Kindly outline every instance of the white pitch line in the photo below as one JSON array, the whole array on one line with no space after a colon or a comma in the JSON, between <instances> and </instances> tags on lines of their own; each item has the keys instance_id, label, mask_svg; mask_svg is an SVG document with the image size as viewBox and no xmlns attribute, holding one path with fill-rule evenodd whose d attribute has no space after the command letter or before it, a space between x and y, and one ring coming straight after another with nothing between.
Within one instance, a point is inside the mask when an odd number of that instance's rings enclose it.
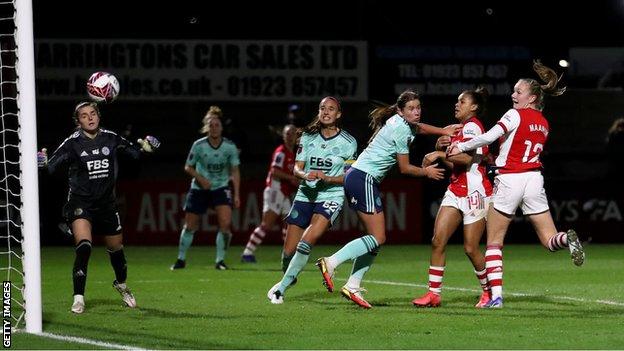
<instances>
[{"instance_id":1,"label":"white pitch line","mask_svg":"<svg viewBox=\"0 0 624 351\"><path fill-rule=\"evenodd\" d=\"M615 301L607 300L593 300L573 297L552 295L554 296L545 296L550 299L561 300L566 300L578 302L603 304L615 306L623 306L624 308L624 303ZM403 286L414 287L427 288L429 285L421 284L407 283L387 281L371 280L365 280L362 282L384 285ZM445 286L444 289L449 290L462 291L479 293L483 290L478 289L462 288ZM513 296L528 297L532 297L543 296L543 295L524 293L505 292L505 294Z\"/></svg>"},{"instance_id":2,"label":"white pitch line","mask_svg":"<svg viewBox=\"0 0 624 351\"><path fill-rule=\"evenodd\" d=\"M134 346L126 345L111 343L79 337L62 335L55 334L46 332L41 332L43 333L33 334L35 335L58 340L78 343L91 345L98 346L108 349L138 350L147 350Z\"/></svg>"},{"instance_id":3,"label":"white pitch line","mask_svg":"<svg viewBox=\"0 0 624 351\"><path fill-rule=\"evenodd\" d=\"M564 300L587 303L593 303L624 307L624 302L601 299L597 300L593 300L573 297L552 295L553 296L516 292L511 292L505 291L505 295L524 297L532 297L545 296L551 299L560 300ZM364 280L363 282L375 284L385 285L402 286L423 288L427 288L429 285L410 283L374 280ZM444 285L444 289L449 290L479 293L483 290L478 289L454 287ZM135 280L134 283L156 283L160 284L163 283L174 282L174 280ZM200 282L210 282L214 280L202 278L196 280ZM110 284L108 281L94 281L90 283ZM341 278L336 280L347 281Z\"/></svg>"}]
</instances>

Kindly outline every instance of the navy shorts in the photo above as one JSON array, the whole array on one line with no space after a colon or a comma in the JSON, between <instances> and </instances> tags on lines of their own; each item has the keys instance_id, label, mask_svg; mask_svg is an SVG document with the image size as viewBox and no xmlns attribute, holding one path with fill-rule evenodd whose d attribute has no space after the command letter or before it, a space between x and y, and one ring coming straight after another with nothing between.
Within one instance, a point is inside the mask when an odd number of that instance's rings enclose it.
<instances>
[{"instance_id":1,"label":"navy shorts","mask_svg":"<svg viewBox=\"0 0 624 351\"><path fill-rule=\"evenodd\" d=\"M301 228L307 228L311 221L313 214L319 214L328 219L331 225L332 225L342 209L342 204L335 201L323 201L314 203L299 201L294 201L294 202L288 214L285 219L285 223L296 225Z\"/></svg>"},{"instance_id":2,"label":"navy shorts","mask_svg":"<svg viewBox=\"0 0 624 351\"><path fill-rule=\"evenodd\" d=\"M351 209L368 214L378 213L383 211L383 206L380 194L379 183L369 174L358 169L351 167L347 172L344 179L344 187L347 200Z\"/></svg>"},{"instance_id":3,"label":"navy shorts","mask_svg":"<svg viewBox=\"0 0 624 351\"><path fill-rule=\"evenodd\" d=\"M212 190L210 189L190 189L188 193L183 207L184 211L200 215L206 213L207 209L222 205L227 205L231 207L233 203L231 189L227 186Z\"/></svg>"},{"instance_id":4,"label":"navy shorts","mask_svg":"<svg viewBox=\"0 0 624 351\"><path fill-rule=\"evenodd\" d=\"M70 228L72 227L72 223L77 219L87 219L91 224L92 235L99 235L110 236L122 233L122 228L117 206L114 199L94 202L87 198L76 196L71 196L63 208L63 216Z\"/></svg>"}]
</instances>

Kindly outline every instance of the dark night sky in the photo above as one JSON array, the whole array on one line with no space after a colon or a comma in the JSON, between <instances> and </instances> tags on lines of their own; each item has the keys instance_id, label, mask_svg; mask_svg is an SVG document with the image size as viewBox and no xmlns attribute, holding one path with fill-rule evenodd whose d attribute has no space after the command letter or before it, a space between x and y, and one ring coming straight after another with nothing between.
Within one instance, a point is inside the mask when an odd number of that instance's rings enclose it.
<instances>
[{"instance_id":1,"label":"dark night sky","mask_svg":"<svg viewBox=\"0 0 624 351\"><path fill-rule=\"evenodd\" d=\"M215 5L216 1L194 0L183 0L160 2L110 0L101 2L81 1L64 2L62 8L57 1L34 0L35 37L149 38L262 39L312 39L367 40L371 42L425 44L493 44L539 46L619 46L624 44L624 2L620 0L591 1L583 4L557 1L470 1L457 2L445 0L431 1L408 1L380 0L358 1L273 1L255 2L225 1Z\"/></svg>"}]
</instances>

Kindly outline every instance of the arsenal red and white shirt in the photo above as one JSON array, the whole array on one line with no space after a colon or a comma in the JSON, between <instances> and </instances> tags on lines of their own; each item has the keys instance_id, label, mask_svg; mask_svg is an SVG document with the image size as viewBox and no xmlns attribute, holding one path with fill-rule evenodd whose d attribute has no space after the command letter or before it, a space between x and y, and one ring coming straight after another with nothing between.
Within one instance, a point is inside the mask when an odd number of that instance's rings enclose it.
<instances>
[{"instance_id":1,"label":"arsenal red and white shirt","mask_svg":"<svg viewBox=\"0 0 624 351\"><path fill-rule=\"evenodd\" d=\"M492 192L492 186L486 174L486 163L485 158L488 153L488 145L476 148L472 164L465 166L461 166L455 165L452 172L450 181L449 190L459 197L465 197L477 191L484 196L490 196ZM451 138L451 142L463 142L471 139L484 133L484 129L480 120L475 116L465 121L464 125L460 132Z\"/></svg>"}]
</instances>

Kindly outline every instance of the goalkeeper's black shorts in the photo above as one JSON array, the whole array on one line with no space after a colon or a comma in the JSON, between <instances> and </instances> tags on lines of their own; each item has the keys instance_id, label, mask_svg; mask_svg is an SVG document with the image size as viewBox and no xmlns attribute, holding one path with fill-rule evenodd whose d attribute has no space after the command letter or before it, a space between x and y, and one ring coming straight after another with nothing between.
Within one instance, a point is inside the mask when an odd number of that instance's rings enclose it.
<instances>
[{"instance_id":1,"label":"goalkeeper's black shorts","mask_svg":"<svg viewBox=\"0 0 624 351\"><path fill-rule=\"evenodd\" d=\"M122 228L117 206L114 199L96 202L86 198L77 196L70 196L70 198L63 208L63 216L71 229L71 224L77 219L86 219L91 223L93 235L116 235L122 233Z\"/></svg>"}]
</instances>

